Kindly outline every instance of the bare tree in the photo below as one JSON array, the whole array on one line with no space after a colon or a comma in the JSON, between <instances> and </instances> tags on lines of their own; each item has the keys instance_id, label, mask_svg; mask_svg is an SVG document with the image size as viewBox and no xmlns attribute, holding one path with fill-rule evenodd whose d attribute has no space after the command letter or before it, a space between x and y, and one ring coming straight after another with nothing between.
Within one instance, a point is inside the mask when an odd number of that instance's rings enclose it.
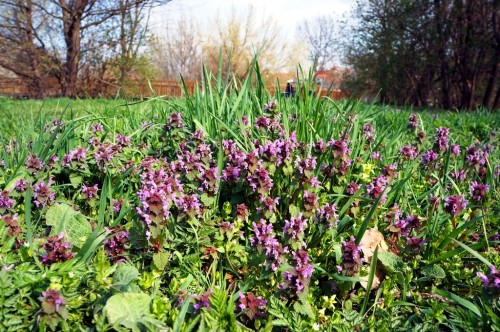
<instances>
[{"instance_id":1,"label":"bare tree","mask_svg":"<svg viewBox=\"0 0 500 332\"><path fill-rule=\"evenodd\" d=\"M64 50L65 56L63 67L63 73L61 82L63 95L71 97L75 96L77 92L77 86L79 67L82 54L82 41L85 37L86 33L108 21L113 18L120 17L124 20L130 17L134 17L129 26L129 30L120 29L121 32L132 32L136 38L137 29L141 16L141 10L147 6L168 2L168 0L122 0L118 1L108 0L49 0L51 6L44 8L45 12L62 23L65 48ZM122 33L121 37L122 55L125 55L133 50L129 48L131 38L127 39Z\"/></svg>"},{"instance_id":2,"label":"bare tree","mask_svg":"<svg viewBox=\"0 0 500 332\"><path fill-rule=\"evenodd\" d=\"M234 8L229 16L224 19L218 16L213 25L213 31L203 45L203 60L211 71L218 71L219 57L222 56L223 68L220 68L224 77L228 74L240 77L245 77L248 71L249 65L253 58L257 55L261 71L265 75L269 73L281 71L286 69L292 54L296 49L284 40L283 36L273 17L259 16L254 7L250 6L242 12L237 12Z\"/></svg>"},{"instance_id":3,"label":"bare tree","mask_svg":"<svg viewBox=\"0 0 500 332\"><path fill-rule=\"evenodd\" d=\"M5 1L1 0L0 5L0 67L14 73L27 82L33 97L43 97L44 90L42 77L47 73L43 71L44 63L50 58L43 42L37 32L37 28L45 23L45 17L34 14L34 6L32 0L17 0Z\"/></svg>"},{"instance_id":4,"label":"bare tree","mask_svg":"<svg viewBox=\"0 0 500 332\"><path fill-rule=\"evenodd\" d=\"M201 43L199 35L199 27L194 21L183 16L179 20L168 23L161 34L156 34L151 40L150 44L152 61L159 70L164 78L176 80L181 76L186 79L191 80L201 79Z\"/></svg>"},{"instance_id":5,"label":"bare tree","mask_svg":"<svg viewBox=\"0 0 500 332\"><path fill-rule=\"evenodd\" d=\"M338 22L333 16L326 15L303 21L298 27L298 33L301 39L306 40L309 45L309 58L315 65L317 70L324 70L332 67L339 58L340 50L340 46L338 30Z\"/></svg>"}]
</instances>

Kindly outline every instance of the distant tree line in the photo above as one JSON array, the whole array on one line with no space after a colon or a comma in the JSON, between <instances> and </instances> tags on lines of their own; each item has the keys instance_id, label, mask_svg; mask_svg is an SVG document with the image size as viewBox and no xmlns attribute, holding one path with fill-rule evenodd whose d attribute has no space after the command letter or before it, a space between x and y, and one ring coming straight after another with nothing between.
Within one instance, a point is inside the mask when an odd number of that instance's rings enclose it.
<instances>
[{"instance_id":1,"label":"distant tree line","mask_svg":"<svg viewBox=\"0 0 500 332\"><path fill-rule=\"evenodd\" d=\"M358 0L353 31L346 44L346 61L354 71L344 84L349 91L361 93L369 91L377 95L381 102L422 106L431 105L448 109L452 108L471 109L480 106L495 109L500 107L500 80L499 76L500 50L500 0Z\"/></svg>"}]
</instances>

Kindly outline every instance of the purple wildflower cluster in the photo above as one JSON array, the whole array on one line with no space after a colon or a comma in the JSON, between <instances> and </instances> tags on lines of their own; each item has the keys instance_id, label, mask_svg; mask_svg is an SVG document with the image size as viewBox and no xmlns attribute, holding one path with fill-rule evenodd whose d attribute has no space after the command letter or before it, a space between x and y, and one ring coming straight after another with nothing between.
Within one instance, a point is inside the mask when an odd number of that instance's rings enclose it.
<instances>
[{"instance_id":1,"label":"purple wildflower cluster","mask_svg":"<svg viewBox=\"0 0 500 332\"><path fill-rule=\"evenodd\" d=\"M143 217L147 225L153 223L158 225L167 220L171 213L170 210L174 204L181 202L180 198L183 193L183 186L179 179L179 175L172 172L168 165L164 165L157 170L150 168L141 174L141 179L142 187L138 192L138 196L140 201L140 205L137 209L138 214Z\"/></svg>"},{"instance_id":2,"label":"purple wildflower cluster","mask_svg":"<svg viewBox=\"0 0 500 332\"><path fill-rule=\"evenodd\" d=\"M66 308L67 300L62 294L59 290L49 288L41 293L41 295L38 299L41 303L41 309L43 314L48 315L53 315L58 314L62 318L66 319L68 317L68 313Z\"/></svg>"},{"instance_id":3,"label":"purple wildflower cluster","mask_svg":"<svg viewBox=\"0 0 500 332\"><path fill-rule=\"evenodd\" d=\"M416 114L410 114L407 126L412 130L416 130L418 126L418 119Z\"/></svg>"},{"instance_id":4,"label":"purple wildflower cluster","mask_svg":"<svg viewBox=\"0 0 500 332\"><path fill-rule=\"evenodd\" d=\"M500 293L500 271L496 269L493 265L490 265L490 272L487 276L485 275L481 272L477 272L477 275L481 280L483 284L485 289L495 293Z\"/></svg>"},{"instance_id":5,"label":"purple wildflower cluster","mask_svg":"<svg viewBox=\"0 0 500 332\"><path fill-rule=\"evenodd\" d=\"M291 216L290 220L285 220L285 224L283 229L283 233L293 240L297 241L301 241L302 240L304 235L304 231L307 226L308 219L302 217L304 216L300 212L296 218L292 217Z\"/></svg>"},{"instance_id":6,"label":"purple wildflower cluster","mask_svg":"<svg viewBox=\"0 0 500 332\"><path fill-rule=\"evenodd\" d=\"M443 127L438 127L440 128L436 128L435 136L435 140L434 147L436 151L444 152L444 151L448 150L449 144L449 128Z\"/></svg>"},{"instance_id":7,"label":"purple wildflower cluster","mask_svg":"<svg viewBox=\"0 0 500 332\"><path fill-rule=\"evenodd\" d=\"M41 160L34 154L31 154L27 157L25 165L26 170L29 174L36 175L38 171L40 171L43 167L44 166Z\"/></svg>"},{"instance_id":8,"label":"purple wildflower cluster","mask_svg":"<svg viewBox=\"0 0 500 332\"><path fill-rule=\"evenodd\" d=\"M256 247L259 252L263 252L266 256L266 264L268 268L275 272L278 267L282 265L285 259L284 254L288 252L288 248L281 245L273 233L273 226L271 223L267 224L263 218L257 223L253 222L253 229L254 237L249 239L252 246Z\"/></svg>"},{"instance_id":9,"label":"purple wildflower cluster","mask_svg":"<svg viewBox=\"0 0 500 332\"><path fill-rule=\"evenodd\" d=\"M43 248L46 252L42 259L42 264L49 265L60 262L64 262L73 258L73 254L71 251L71 246L70 242L63 242L64 234L63 232L58 235L48 237L47 242L43 244Z\"/></svg>"},{"instance_id":10,"label":"purple wildflower cluster","mask_svg":"<svg viewBox=\"0 0 500 332\"><path fill-rule=\"evenodd\" d=\"M422 154L421 159L421 163L424 165L430 164L432 162L438 159L438 155L435 151L431 149L426 152Z\"/></svg>"},{"instance_id":11,"label":"purple wildflower cluster","mask_svg":"<svg viewBox=\"0 0 500 332\"><path fill-rule=\"evenodd\" d=\"M213 292L214 291L210 289L200 295L193 295L194 300L195 298L195 303L193 306L196 312L203 308L205 308L209 309L210 307L210 297Z\"/></svg>"},{"instance_id":12,"label":"purple wildflower cluster","mask_svg":"<svg viewBox=\"0 0 500 332\"><path fill-rule=\"evenodd\" d=\"M79 147L75 149L70 151L69 153L64 155L63 160L60 164L64 167L71 167L77 164L79 165L79 167L83 169L86 159L86 154L88 151L88 149L81 147Z\"/></svg>"},{"instance_id":13,"label":"purple wildflower cluster","mask_svg":"<svg viewBox=\"0 0 500 332\"><path fill-rule=\"evenodd\" d=\"M358 272L363 262L361 247L360 245L356 245L354 236L348 241L342 241L342 265L343 269L338 269L345 271L347 275L353 275Z\"/></svg>"},{"instance_id":14,"label":"purple wildflower cluster","mask_svg":"<svg viewBox=\"0 0 500 332\"><path fill-rule=\"evenodd\" d=\"M319 208L314 218L314 220L321 223L325 223L327 224L329 228L331 228L335 225L336 226L338 222L338 217L336 204L335 203L331 204L327 203L320 208Z\"/></svg>"},{"instance_id":15,"label":"purple wildflower cluster","mask_svg":"<svg viewBox=\"0 0 500 332\"><path fill-rule=\"evenodd\" d=\"M244 313L244 314L248 319L253 320L257 318L265 317L266 313L266 309L267 301L260 296L256 296L250 291L246 296L241 292L239 293L238 306L239 310Z\"/></svg>"},{"instance_id":16,"label":"purple wildflower cluster","mask_svg":"<svg viewBox=\"0 0 500 332\"><path fill-rule=\"evenodd\" d=\"M489 185L483 185L479 183L476 181L472 181L470 184L469 192L472 199L477 202L482 202L485 200L487 191L489 190Z\"/></svg>"},{"instance_id":17,"label":"purple wildflower cluster","mask_svg":"<svg viewBox=\"0 0 500 332\"><path fill-rule=\"evenodd\" d=\"M0 192L0 214L6 213L5 212L5 211L14 207L15 201L10 195L10 192L5 190L1 191Z\"/></svg>"},{"instance_id":18,"label":"purple wildflower cluster","mask_svg":"<svg viewBox=\"0 0 500 332\"><path fill-rule=\"evenodd\" d=\"M120 227L116 226L112 228L105 227L105 231L111 235L107 238L104 243L104 248L108 257L113 261L120 262L118 261L123 261L123 256L126 250L126 246L129 241L129 233Z\"/></svg>"},{"instance_id":19,"label":"purple wildflower cluster","mask_svg":"<svg viewBox=\"0 0 500 332\"><path fill-rule=\"evenodd\" d=\"M169 130L171 130L175 128L182 128L185 126L184 125L181 114L178 112L176 113L171 113L173 114L169 115L167 125L166 123L166 128Z\"/></svg>"},{"instance_id":20,"label":"purple wildflower cluster","mask_svg":"<svg viewBox=\"0 0 500 332\"><path fill-rule=\"evenodd\" d=\"M373 178L371 183L367 185L366 190L369 197L373 199L377 199L381 196L385 189L387 185L387 178L383 175L381 175L374 178ZM385 192L381 199L381 203L384 203L386 199L386 195Z\"/></svg>"},{"instance_id":21,"label":"purple wildflower cluster","mask_svg":"<svg viewBox=\"0 0 500 332\"><path fill-rule=\"evenodd\" d=\"M90 199L95 198L97 197L98 185L99 184L96 184L92 186L87 187L84 183L82 186L82 190L83 198L86 199Z\"/></svg>"},{"instance_id":22,"label":"purple wildflower cluster","mask_svg":"<svg viewBox=\"0 0 500 332\"><path fill-rule=\"evenodd\" d=\"M407 160L415 160L418 156L418 147L416 146L407 145L409 146L405 146L401 147L399 152L402 157Z\"/></svg>"},{"instance_id":23,"label":"purple wildflower cluster","mask_svg":"<svg viewBox=\"0 0 500 332\"><path fill-rule=\"evenodd\" d=\"M466 200L465 199L464 195L453 195L446 198L445 197L444 204L444 210L450 214L454 217L455 217L466 208L468 201Z\"/></svg>"},{"instance_id":24,"label":"purple wildflower cluster","mask_svg":"<svg viewBox=\"0 0 500 332\"><path fill-rule=\"evenodd\" d=\"M389 230L393 233L396 238L403 236L406 241L407 246L411 248L415 251L420 250L425 243L425 240L417 237L411 237L410 234L413 230L418 230L420 227L420 220L418 216L411 214L403 218L404 211L400 210L398 204L394 204L394 206L387 212L386 216L386 220L389 224Z\"/></svg>"},{"instance_id":25,"label":"purple wildflower cluster","mask_svg":"<svg viewBox=\"0 0 500 332\"><path fill-rule=\"evenodd\" d=\"M373 141L375 138L374 133L374 129L372 125L370 124L365 124L363 127L363 137L369 142Z\"/></svg>"},{"instance_id":26,"label":"purple wildflower cluster","mask_svg":"<svg viewBox=\"0 0 500 332\"><path fill-rule=\"evenodd\" d=\"M42 206L42 207L47 205L51 203L51 202L55 200L56 194L52 189L51 187L52 183L52 178L48 178L50 179L46 183L45 181L41 181L33 186L33 196L35 205L38 207Z\"/></svg>"},{"instance_id":27,"label":"purple wildflower cluster","mask_svg":"<svg viewBox=\"0 0 500 332\"><path fill-rule=\"evenodd\" d=\"M309 262L310 258L306 250L302 249L299 249L298 252L292 251L292 266L294 267L282 273L284 281L280 285L280 289L285 290L289 290L294 294L298 293L303 292L308 285L314 270L312 265Z\"/></svg>"}]
</instances>

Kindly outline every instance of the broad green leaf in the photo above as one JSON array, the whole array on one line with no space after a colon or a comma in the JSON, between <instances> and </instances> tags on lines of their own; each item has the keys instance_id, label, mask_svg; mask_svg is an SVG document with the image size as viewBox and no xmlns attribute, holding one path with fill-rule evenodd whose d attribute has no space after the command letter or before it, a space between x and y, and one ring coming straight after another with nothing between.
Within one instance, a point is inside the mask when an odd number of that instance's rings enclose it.
<instances>
[{"instance_id":1,"label":"broad green leaf","mask_svg":"<svg viewBox=\"0 0 500 332\"><path fill-rule=\"evenodd\" d=\"M131 265L124 264L120 264L113 275L112 286L113 287L121 291L127 291L129 285L135 280L139 277L140 273L137 268Z\"/></svg>"},{"instance_id":2,"label":"broad green leaf","mask_svg":"<svg viewBox=\"0 0 500 332\"><path fill-rule=\"evenodd\" d=\"M151 300L149 295L142 293L122 293L111 296L104 307L103 311L107 318L110 324L120 323L122 325L126 326L135 325L140 322L143 316L147 315L150 311L150 302Z\"/></svg>"},{"instance_id":3,"label":"broad green leaf","mask_svg":"<svg viewBox=\"0 0 500 332\"><path fill-rule=\"evenodd\" d=\"M69 241L73 245L79 248L83 245L92 231L90 223L86 219L80 212L76 211L68 205L63 203L59 203L49 208L46 214L46 225L52 226L51 235L56 235L63 232L65 240Z\"/></svg>"},{"instance_id":4,"label":"broad green leaf","mask_svg":"<svg viewBox=\"0 0 500 332\"><path fill-rule=\"evenodd\" d=\"M83 177L79 175L75 174L71 174L69 177L71 185L72 183L73 188L78 188L83 182Z\"/></svg>"},{"instance_id":5,"label":"broad green leaf","mask_svg":"<svg viewBox=\"0 0 500 332\"><path fill-rule=\"evenodd\" d=\"M163 271L167 265L170 259L170 253L164 252L159 252L161 253L157 253L153 254L153 263L156 268L160 271Z\"/></svg>"},{"instance_id":6,"label":"broad green leaf","mask_svg":"<svg viewBox=\"0 0 500 332\"><path fill-rule=\"evenodd\" d=\"M446 273L445 272L440 266L432 264L433 265L427 265L423 267L422 267L421 271L424 276L431 279L442 279L446 277Z\"/></svg>"},{"instance_id":7,"label":"broad green leaf","mask_svg":"<svg viewBox=\"0 0 500 332\"><path fill-rule=\"evenodd\" d=\"M391 273L393 273L397 271L401 271L401 270L403 266L403 262L401 258L392 252L382 251L378 253L378 259L383 266L386 272Z\"/></svg>"}]
</instances>

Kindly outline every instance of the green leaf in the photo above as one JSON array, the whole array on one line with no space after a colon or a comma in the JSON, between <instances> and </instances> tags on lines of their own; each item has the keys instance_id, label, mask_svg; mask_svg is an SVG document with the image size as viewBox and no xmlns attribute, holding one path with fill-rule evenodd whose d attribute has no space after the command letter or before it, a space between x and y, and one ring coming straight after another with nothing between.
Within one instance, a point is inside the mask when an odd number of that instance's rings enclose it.
<instances>
[{"instance_id":1,"label":"green leaf","mask_svg":"<svg viewBox=\"0 0 500 332\"><path fill-rule=\"evenodd\" d=\"M296 206L294 205L290 205L289 208L290 216L294 218L298 217L299 213L300 213L300 209Z\"/></svg>"},{"instance_id":2,"label":"green leaf","mask_svg":"<svg viewBox=\"0 0 500 332\"><path fill-rule=\"evenodd\" d=\"M457 240L452 240L459 245L465 250L489 267L493 264L491 263L476 251L470 247L461 242Z\"/></svg>"},{"instance_id":3,"label":"green leaf","mask_svg":"<svg viewBox=\"0 0 500 332\"><path fill-rule=\"evenodd\" d=\"M432 264L433 265L427 265L423 267L422 267L421 271L424 276L431 279L442 279L446 277L446 273L445 272L440 266Z\"/></svg>"},{"instance_id":4,"label":"green leaf","mask_svg":"<svg viewBox=\"0 0 500 332\"><path fill-rule=\"evenodd\" d=\"M159 253L154 253L153 256L153 263L156 268L160 271L163 271L167 265L170 259L170 253L165 252L161 252Z\"/></svg>"},{"instance_id":5,"label":"green leaf","mask_svg":"<svg viewBox=\"0 0 500 332\"><path fill-rule=\"evenodd\" d=\"M120 264L113 275L112 286L113 287L121 291L126 291L131 283L138 278L140 274L136 267L130 265L124 264Z\"/></svg>"},{"instance_id":6,"label":"green leaf","mask_svg":"<svg viewBox=\"0 0 500 332\"><path fill-rule=\"evenodd\" d=\"M108 299L103 309L103 312L106 316L110 324L120 323L120 324L125 326L136 325L141 322L142 317L150 313L150 299L149 295L142 293L121 293L112 296Z\"/></svg>"},{"instance_id":7,"label":"green leaf","mask_svg":"<svg viewBox=\"0 0 500 332\"><path fill-rule=\"evenodd\" d=\"M392 252L382 251L378 253L378 259L383 266L386 272L391 273L393 273L397 271L401 271L402 268L404 264L401 258Z\"/></svg>"},{"instance_id":8,"label":"green leaf","mask_svg":"<svg viewBox=\"0 0 500 332\"><path fill-rule=\"evenodd\" d=\"M69 177L71 185L72 183L73 188L78 188L83 182L83 177L79 175L75 174L71 174Z\"/></svg>"},{"instance_id":9,"label":"green leaf","mask_svg":"<svg viewBox=\"0 0 500 332\"><path fill-rule=\"evenodd\" d=\"M66 204L60 203L49 208L46 214L46 225L52 226L51 235L56 235L63 232L65 240L69 241L73 245L79 248L83 245L92 231L90 224L83 215Z\"/></svg>"},{"instance_id":10,"label":"green leaf","mask_svg":"<svg viewBox=\"0 0 500 332\"><path fill-rule=\"evenodd\" d=\"M203 193L200 197L200 201L206 206L211 206L215 203L216 199L214 196L210 196L205 193Z\"/></svg>"},{"instance_id":11,"label":"green leaf","mask_svg":"<svg viewBox=\"0 0 500 332\"><path fill-rule=\"evenodd\" d=\"M468 301L453 293L438 289L436 289L436 293L441 296L448 299L453 301L470 310L475 314L480 317L481 317L481 313L478 307L472 303Z\"/></svg>"},{"instance_id":12,"label":"green leaf","mask_svg":"<svg viewBox=\"0 0 500 332\"><path fill-rule=\"evenodd\" d=\"M296 302L293 307L295 311L301 314L313 319L315 317L311 304L307 301L299 301L301 302Z\"/></svg>"}]
</instances>

